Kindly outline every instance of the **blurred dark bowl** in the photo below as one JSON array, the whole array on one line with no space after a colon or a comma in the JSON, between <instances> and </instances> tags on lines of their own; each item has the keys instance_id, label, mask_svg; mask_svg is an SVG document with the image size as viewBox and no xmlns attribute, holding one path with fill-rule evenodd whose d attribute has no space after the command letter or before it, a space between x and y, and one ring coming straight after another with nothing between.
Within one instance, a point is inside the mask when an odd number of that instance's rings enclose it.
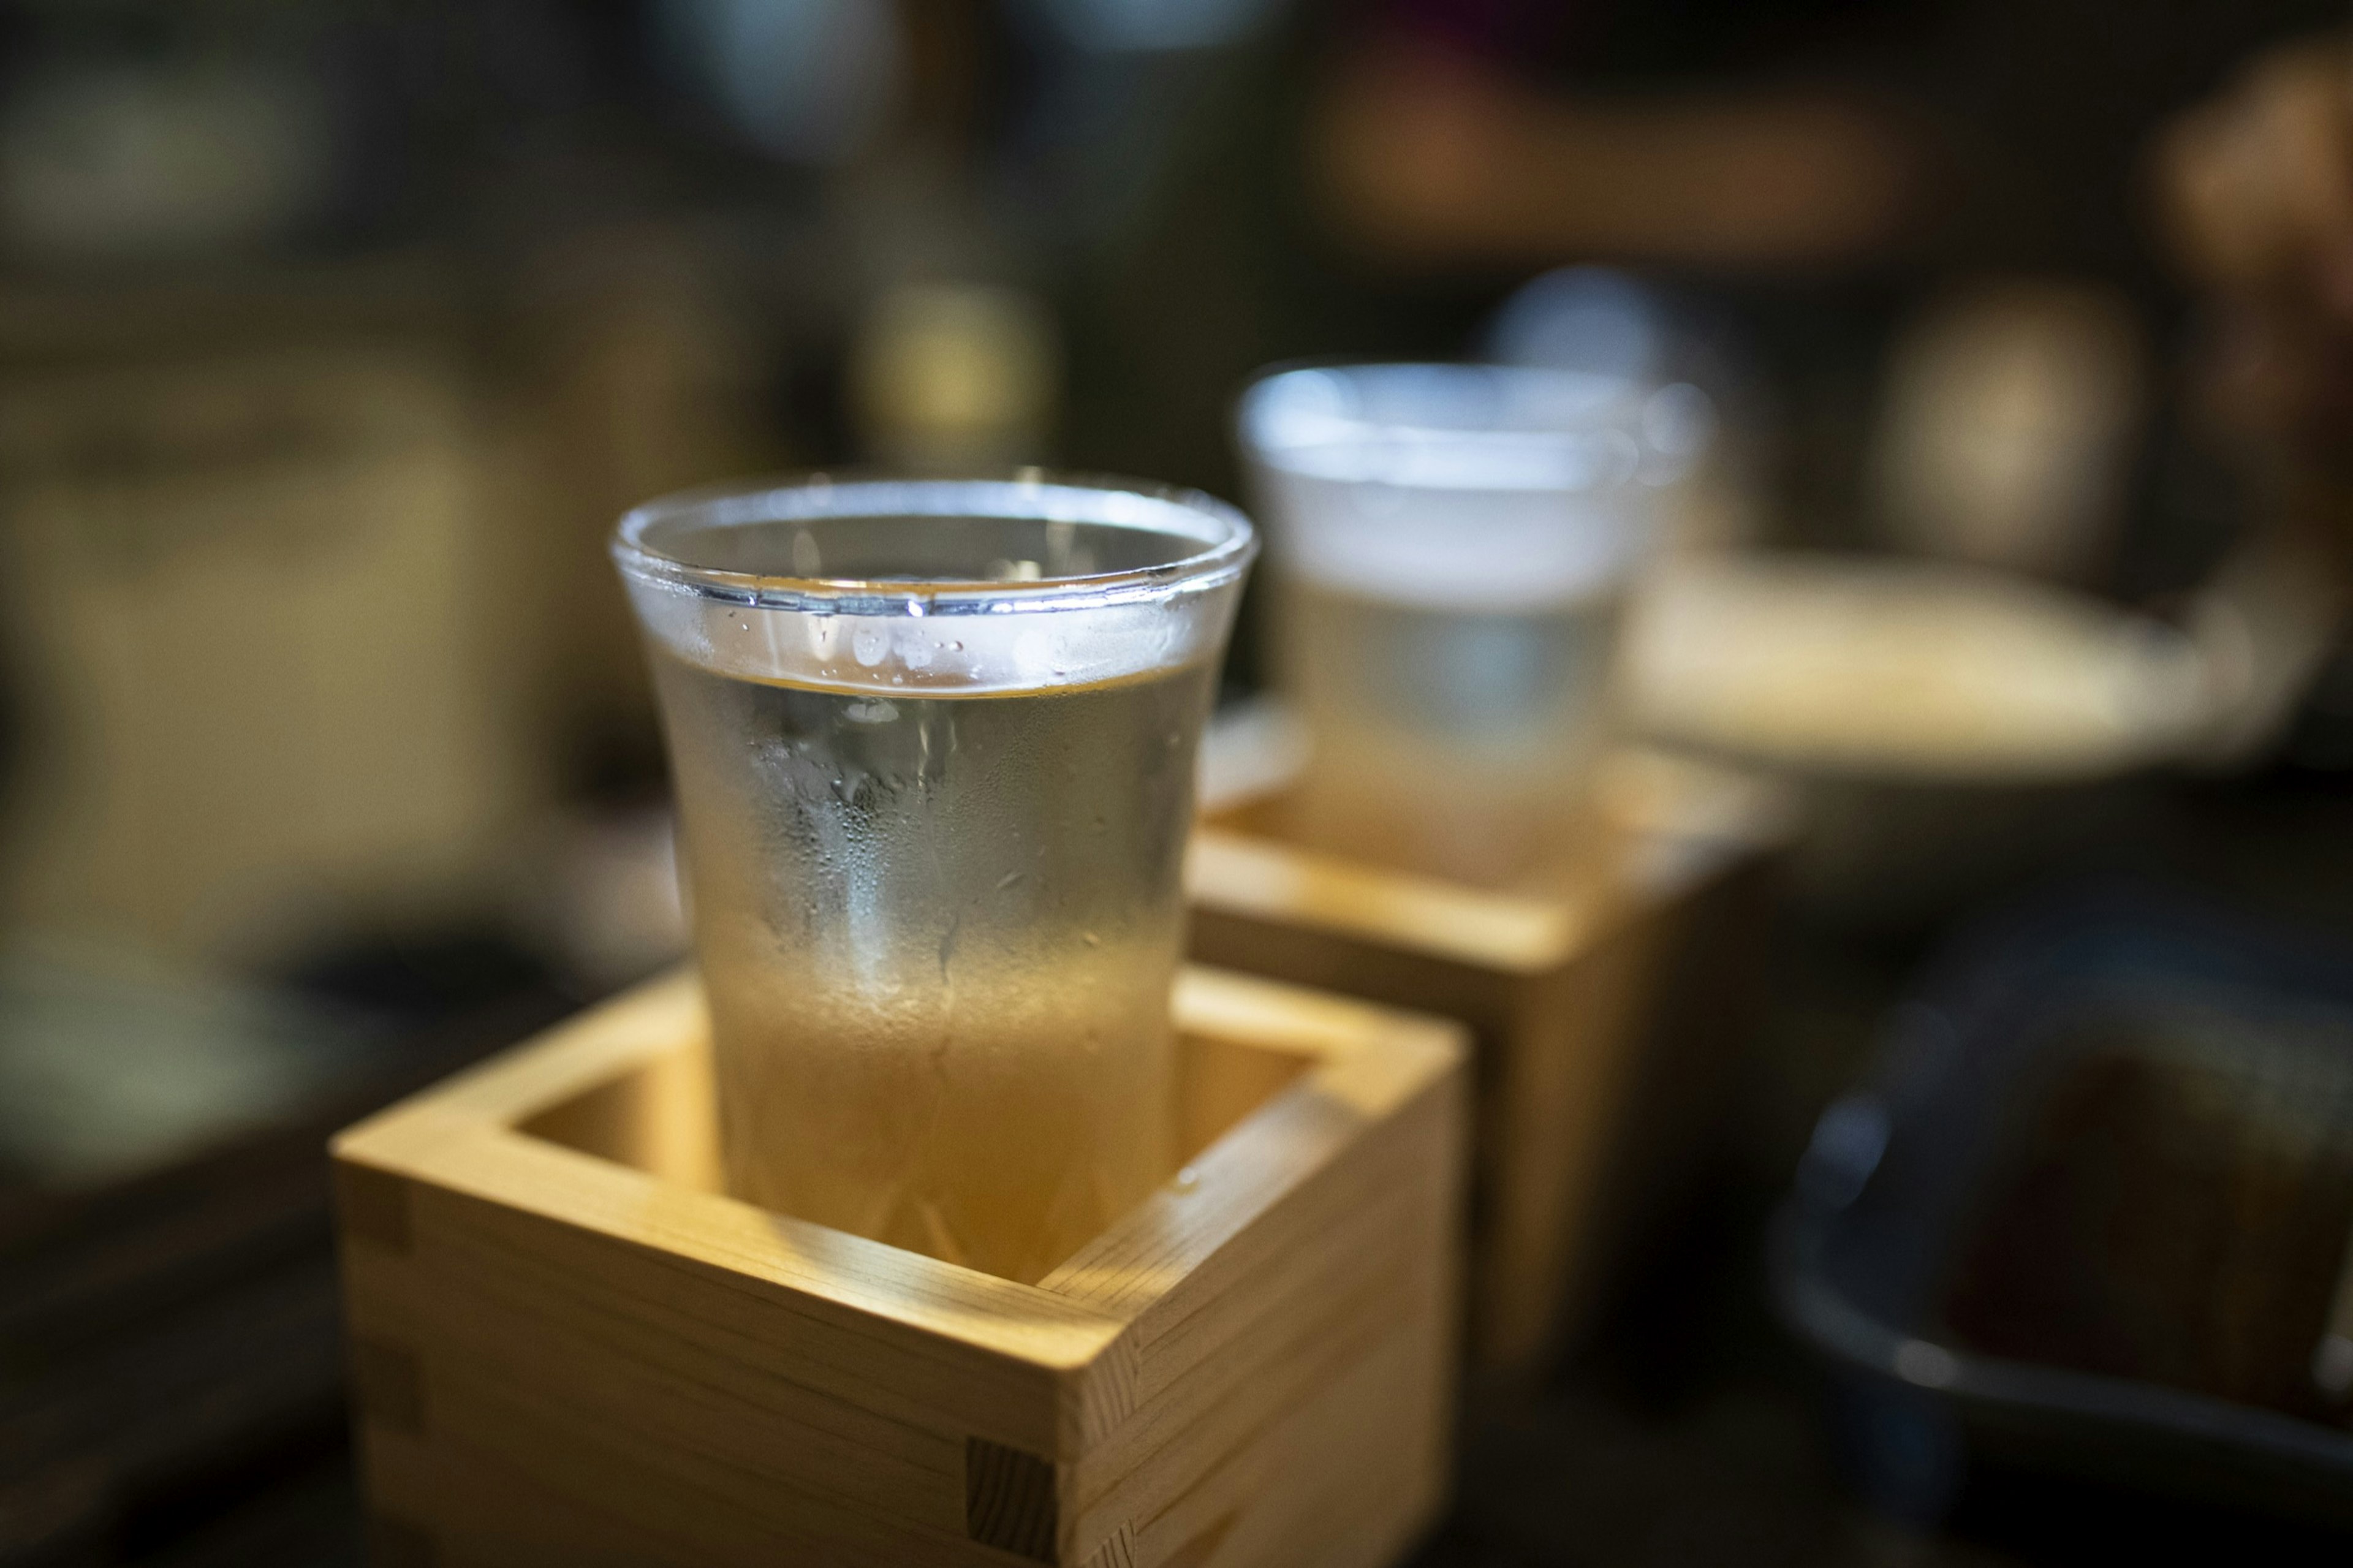
<instances>
[{"instance_id":1,"label":"blurred dark bowl","mask_svg":"<svg viewBox=\"0 0 2353 1568\"><path fill-rule=\"evenodd\" d=\"M2146 889L2108 887L2066 896L1962 939L1893 1021L1871 1079L1825 1111L1772 1233L1769 1268L1783 1321L1832 1368L1836 1435L1851 1483L1883 1510L1926 1523L1947 1515L1973 1465L1984 1460L2353 1530L2353 1431L2157 1380L1988 1351L1965 1341L1949 1321L1954 1291L1984 1255L1985 1221L2017 1182L2020 1149L2084 1062L2118 1040L2203 1033L2206 1061L2260 1074L2266 1051L2295 1048L2317 1078L2298 1096L2299 1112L2337 1128L2337 1155L2353 1136L2353 959L2295 934L2253 926ZM2342 1269L2342 1223L2327 1279L2306 1277L2305 1296L2326 1300ZM2116 1188L2143 1220L2161 1199L2127 1180ZM2129 1280L2108 1280L2123 1300L2155 1300ZM2111 1238L2087 1237L2087 1257ZM2046 1237L2066 1230L2044 1215Z\"/></svg>"}]
</instances>

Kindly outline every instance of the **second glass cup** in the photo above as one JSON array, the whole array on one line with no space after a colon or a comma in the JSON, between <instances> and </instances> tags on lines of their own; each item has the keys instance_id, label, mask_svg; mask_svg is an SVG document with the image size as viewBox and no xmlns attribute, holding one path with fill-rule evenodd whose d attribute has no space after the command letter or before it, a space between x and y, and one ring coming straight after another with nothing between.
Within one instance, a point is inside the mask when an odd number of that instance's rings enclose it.
<instances>
[{"instance_id":1,"label":"second glass cup","mask_svg":"<svg viewBox=\"0 0 2353 1568\"><path fill-rule=\"evenodd\" d=\"M1181 863L1192 808L1195 755L1254 537L1240 513L1203 497L1115 484L1024 478L1004 480L809 482L655 502L623 520L614 550L652 654L678 801L697 947L712 1011L723 1147L730 1190L765 1206L1018 1280L1037 1280L1168 1176L1175 1155L1169 994L1182 943Z\"/></svg>"},{"instance_id":2,"label":"second glass cup","mask_svg":"<svg viewBox=\"0 0 2353 1568\"><path fill-rule=\"evenodd\" d=\"M1282 682L1309 731L1310 757L1283 814L1285 832L1312 847L1485 886L1556 880L1591 858L1593 835L1582 808L1606 735L1609 676L1630 588L1651 539L1657 473L1645 473L1646 388L1619 379L1567 372L1447 363L1293 368L1261 378L1243 396L1238 425L1259 510L1269 520L1280 575L1275 643Z\"/></svg>"}]
</instances>

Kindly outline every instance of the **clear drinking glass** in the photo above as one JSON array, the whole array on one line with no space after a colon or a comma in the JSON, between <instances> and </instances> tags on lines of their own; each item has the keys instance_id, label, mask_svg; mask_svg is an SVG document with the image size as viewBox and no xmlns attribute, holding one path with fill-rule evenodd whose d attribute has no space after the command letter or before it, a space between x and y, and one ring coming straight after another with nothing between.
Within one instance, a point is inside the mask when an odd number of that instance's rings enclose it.
<instances>
[{"instance_id":1,"label":"clear drinking glass","mask_svg":"<svg viewBox=\"0 0 2353 1568\"><path fill-rule=\"evenodd\" d=\"M812 480L657 501L622 521L614 551L650 648L677 795L695 939L712 1011L723 1150L731 1191L761 1205L1018 1280L1037 1279L1168 1176L1174 1158L1169 992L1183 938L1180 866L1192 809L1195 754L1255 536L1241 514L1206 497L1112 483L1028 476L1004 480Z\"/></svg>"},{"instance_id":2,"label":"clear drinking glass","mask_svg":"<svg viewBox=\"0 0 2353 1568\"><path fill-rule=\"evenodd\" d=\"M1257 381L1241 401L1238 426L1259 511L1268 520L1281 592L1273 637L1282 682L1308 730L1310 757L1284 810L1287 831L1311 846L1484 885L1512 885L1565 870L1588 856L1582 805L1606 732L1608 680L1629 591L1651 534L1655 496L1674 433L1651 429L1676 412L1637 382L1573 372L1457 364L1390 364L1290 369Z\"/></svg>"}]
</instances>

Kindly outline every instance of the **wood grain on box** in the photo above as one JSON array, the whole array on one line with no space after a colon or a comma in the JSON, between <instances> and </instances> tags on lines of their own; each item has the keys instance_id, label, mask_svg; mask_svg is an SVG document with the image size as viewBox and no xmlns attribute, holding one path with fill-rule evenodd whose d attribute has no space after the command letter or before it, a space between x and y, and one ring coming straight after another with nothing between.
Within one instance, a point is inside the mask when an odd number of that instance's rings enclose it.
<instances>
[{"instance_id":1,"label":"wood grain on box","mask_svg":"<svg viewBox=\"0 0 2353 1568\"><path fill-rule=\"evenodd\" d=\"M1789 830L1787 803L1756 779L1640 755L1614 765L1614 815L1622 843L1608 876L1553 893L1509 892L1464 886L1305 850L1282 837L1280 796L1231 803L1197 831L1187 872L1197 961L1462 1020L1477 1040L1469 1321L1473 1366L1490 1381L1523 1382L1541 1373L1595 1309L1609 1271L1698 1158L1755 997L1762 952L1761 872Z\"/></svg>"},{"instance_id":2,"label":"wood grain on box","mask_svg":"<svg viewBox=\"0 0 2353 1568\"><path fill-rule=\"evenodd\" d=\"M1089 1568L1380 1563L1428 1521L1446 1489L1465 1089L1461 1043L1453 1026L1245 978L1194 969L1178 985L1188 1164L1140 1208L1035 1286L1020 1285L751 1207L716 1191L703 1004L691 978L654 984L345 1132L335 1144L367 1486L384 1538L434 1564L539 1563L1050 1563Z\"/></svg>"}]
</instances>

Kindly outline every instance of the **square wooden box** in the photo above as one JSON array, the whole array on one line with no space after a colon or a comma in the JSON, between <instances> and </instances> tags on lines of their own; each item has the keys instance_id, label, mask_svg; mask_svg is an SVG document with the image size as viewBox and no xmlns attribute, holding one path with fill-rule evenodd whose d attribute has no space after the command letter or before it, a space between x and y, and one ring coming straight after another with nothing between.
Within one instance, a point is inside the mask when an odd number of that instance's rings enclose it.
<instances>
[{"instance_id":1,"label":"square wooden box","mask_svg":"<svg viewBox=\"0 0 2353 1568\"><path fill-rule=\"evenodd\" d=\"M1455 1026L1197 968L1176 989L1188 1163L1144 1205L1033 1288L754 1208L718 1193L704 1010L691 976L655 982L349 1130L333 1145L364 1476L381 1561L398 1565L551 1563L1067 1564L1109 1568L1382 1563L1427 1524L1446 1492L1456 1339L1466 1053Z\"/></svg>"},{"instance_id":2,"label":"square wooden box","mask_svg":"<svg viewBox=\"0 0 2353 1568\"><path fill-rule=\"evenodd\" d=\"M1612 763L1609 814L1618 839L1609 877L1552 897L1492 891L1305 850L1284 837L1280 791L1222 801L1196 831L1187 872L1195 961L1462 1020L1473 1030L1475 1097L1468 1302L1471 1365L1483 1385L1505 1391L1541 1376L1591 1315L1615 1267L1638 1247L1644 1218L1662 1210L1697 1168L1761 993L1769 867L1795 823L1787 793L1757 777L1651 753L1631 753Z\"/></svg>"}]
</instances>

